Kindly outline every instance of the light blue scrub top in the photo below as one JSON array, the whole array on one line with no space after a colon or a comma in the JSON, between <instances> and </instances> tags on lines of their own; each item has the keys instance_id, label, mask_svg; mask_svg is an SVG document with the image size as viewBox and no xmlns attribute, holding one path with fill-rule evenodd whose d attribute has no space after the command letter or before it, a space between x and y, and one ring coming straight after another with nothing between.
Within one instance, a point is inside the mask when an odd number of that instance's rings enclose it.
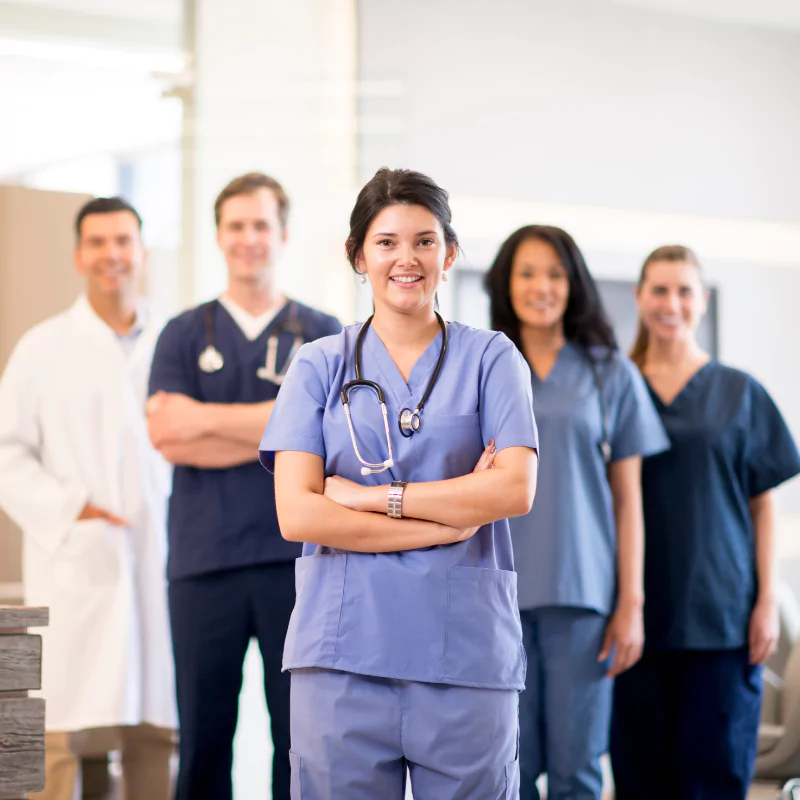
<instances>
[{"instance_id":1,"label":"light blue scrub top","mask_svg":"<svg viewBox=\"0 0 800 800\"><path fill-rule=\"evenodd\" d=\"M321 667L380 677L500 689L524 688L525 661L517 602L517 584L507 519L483 526L470 540L450 545L387 554L361 554L306 544L296 567L297 598L285 645L284 668ZM339 475L364 485L384 485L393 480L416 482L450 479L472 472L488 440L494 437L498 451L511 446L538 448L528 367L514 345L502 334L450 322L447 351L442 370L422 414L422 430L408 439L401 436L397 423L399 411L420 401L432 374L441 348L441 333L416 362L407 385L374 329L367 330L362 349L362 378L378 382L385 392L395 467L381 474L363 477L351 441L340 396L343 385L354 378L354 350L360 325L304 346L297 355L282 386L260 448L261 463L270 468L275 451L304 451L324 457L326 476ZM359 389L351 392L351 414L362 457L371 463L385 460L388 455L382 416L374 391Z\"/></svg>"},{"instance_id":2,"label":"light blue scrub top","mask_svg":"<svg viewBox=\"0 0 800 800\"><path fill-rule=\"evenodd\" d=\"M598 390L586 350L568 341L562 349L553 368L544 382L530 369L533 391L533 405L540 432L542 451L535 504L528 515L511 520L512 539L519 578L519 605L524 609L552 606L582 607L608 615L616 605L617 541L612 498L600 445L602 438L602 416ZM603 388L613 460L662 452L670 444L639 371L626 357L601 347L590 349Z\"/></svg>"}]
</instances>

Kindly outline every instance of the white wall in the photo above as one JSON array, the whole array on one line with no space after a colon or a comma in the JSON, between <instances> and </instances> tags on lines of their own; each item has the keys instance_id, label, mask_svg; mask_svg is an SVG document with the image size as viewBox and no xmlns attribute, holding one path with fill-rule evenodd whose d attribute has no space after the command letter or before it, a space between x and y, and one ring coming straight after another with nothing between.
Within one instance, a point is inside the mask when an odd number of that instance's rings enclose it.
<instances>
[{"instance_id":1,"label":"white wall","mask_svg":"<svg viewBox=\"0 0 800 800\"><path fill-rule=\"evenodd\" d=\"M187 211L194 223L190 294L196 300L209 298L225 287L225 267L214 242L213 202L221 189L234 176L253 169L271 174L282 183L292 202L289 250L279 270L279 284L296 298L347 318L352 304L351 279L342 255L352 190L355 180L355 8L352 0L296 0L292 3L258 0L196 0L197 32L195 39L197 68L196 102L189 129L195 153L186 168L193 170L194 186Z\"/></svg>"},{"instance_id":2,"label":"white wall","mask_svg":"<svg viewBox=\"0 0 800 800\"><path fill-rule=\"evenodd\" d=\"M362 135L361 174L366 176L387 160L428 170L454 193L515 198L764 219L800 219L800 197L791 178L800 174L800 34L751 29L741 25L691 19L592 0L499 0L483 3L371 0L360 4L360 67L362 79L398 80L404 88L403 96L363 101L360 107L368 125L388 132Z\"/></svg>"}]
</instances>

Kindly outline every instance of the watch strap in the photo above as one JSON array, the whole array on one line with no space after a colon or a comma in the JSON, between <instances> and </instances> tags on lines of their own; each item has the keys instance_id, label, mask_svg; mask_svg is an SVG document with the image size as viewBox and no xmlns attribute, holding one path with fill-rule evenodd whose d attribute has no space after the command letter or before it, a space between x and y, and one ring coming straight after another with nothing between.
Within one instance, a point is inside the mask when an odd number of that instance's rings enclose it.
<instances>
[{"instance_id":1,"label":"watch strap","mask_svg":"<svg viewBox=\"0 0 800 800\"><path fill-rule=\"evenodd\" d=\"M388 492L387 507L387 515L392 518L397 519L402 519L402 505L403 495L407 482L401 481L395 481L390 484Z\"/></svg>"}]
</instances>

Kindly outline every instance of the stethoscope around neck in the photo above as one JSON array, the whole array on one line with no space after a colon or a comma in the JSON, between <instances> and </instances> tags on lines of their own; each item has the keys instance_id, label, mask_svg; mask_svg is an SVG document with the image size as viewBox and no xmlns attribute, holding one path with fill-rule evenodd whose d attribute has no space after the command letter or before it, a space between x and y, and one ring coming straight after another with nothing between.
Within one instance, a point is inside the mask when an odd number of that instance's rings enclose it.
<instances>
[{"instance_id":1,"label":"stethoscope around neck","mask_svg":"<svg viewBox=\"0 0 800 800\"><path fill-rule=\"evenodd\" d=\"M601 440L599 446L600 451L605 463L610 463L612 455L612 450L609 437L609 425L607 409L604 394L604 386L598 369L594 359L591 354L586 352L592 370L595 387L598 393L601 417Z\"/></svg>"},{"instance_id":2,"label":"stethoscope around neck","mask_svg":"<svg viewBox=\"0 0 800 800\"><path fill-rule=\"evenodd\" d=\"M267 339L265 361L264 365L256 369L256 376L260 379L281 386L292 361L304 343L303 332L298 320L297 305L289 300L288 319ZM206 346L198 358L198 366L204 373L216 373L224 367L225 359L215 345L215 314L220 301L214 299L205 306L205 318ZM279 333L284 332L294 333L294 341L281 370L277 370L277 360L279 340Z\"/></svg>"},{"instance_id":3,"label":"stethoscope around neck","mask_svg":"<svg viewBox=\"0 0 800 800\"><path fill-rule=\"evenodd\" d=\"M373 320L374 313L362 325L357 337L355 351L355 379L346 383L342 388L340 394L353 446L357 459L362 465L361 474L365 476L386 471L394 465L390 431L384 393L379 383L361 378L361 351L364 337ZM388 449L388 457L385 461L377 463L369 463L362 457L358 448L349 405L350 395L353 390L362 387L372 390L376 395L380 405ZM438 378L445 356L448 337L446 323L439 314L435 312L442 334L442 343L435 368L424 394L413 410L407 407L402 409L398 415L398 426L402 436L408 438L419 432L422 426L421 413Z\"/></svg>"}]
</instances>

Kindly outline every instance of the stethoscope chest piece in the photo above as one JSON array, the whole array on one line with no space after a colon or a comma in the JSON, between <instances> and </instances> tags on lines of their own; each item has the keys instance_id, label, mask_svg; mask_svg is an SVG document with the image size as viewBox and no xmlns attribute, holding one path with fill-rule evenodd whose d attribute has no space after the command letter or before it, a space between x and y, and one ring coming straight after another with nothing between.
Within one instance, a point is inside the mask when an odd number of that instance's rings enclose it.
<instances>
[{"instance_id":1,"label":"stethoscope chest piece","mask_svg":"<svg viewBox=\"0 0 800 800\"><path fill-rule=\"evenodd\" d=\"M415 433L419 432L421 425L421 418L418 409L412 410L408 408L404 408L399 414L398 423L401 434L406 438L410 438Z\"/></svg>"},{"instance_id":2,"label":"stethoscope chest piece","mask_svg":"<svg viewBox=\"0 0 800 800\"><path fill-rule=\"evenodd\" d=\"M221 353L210 343L202 352L198 359L198 365L201 370L206 373L213 373L222 369L224 365L224 359Z\"/></svg>"}]
</instances>

